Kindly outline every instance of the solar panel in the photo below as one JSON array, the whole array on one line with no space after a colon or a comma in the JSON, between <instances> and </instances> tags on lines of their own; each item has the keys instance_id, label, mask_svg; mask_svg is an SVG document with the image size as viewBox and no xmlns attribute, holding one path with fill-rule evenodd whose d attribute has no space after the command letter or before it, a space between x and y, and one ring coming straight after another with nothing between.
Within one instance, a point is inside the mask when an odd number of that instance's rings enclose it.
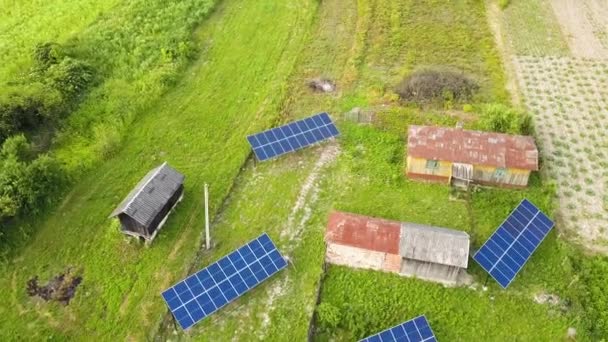
<instances>
[{"instance_id":1,"label":"solar panel","mask_svg":"<svg viewBox=\"0 0 608 342\"><path fill-rule=\"evenodd\" d=\"M529 201L525 198L511 213L473 257L503 288L507 288L521 269L553 227L555 223Z\"/></svg>"},{"instance_id":2,"label":"solar panel","mask_svg":"<svg viewBox=\"0 0 608 342\"><path fill-rule=\"evenodd\" d=\"M265 161L309 146L316 143L339 135L339 132L328 114L324 112L304 119L292 122L288 124L248 136L247 139L252 147L255 155L259 161Z\"/></svg>"},{"instance_id":3,"label":"solar panel","mask_svg":"<svg viewBox=\"0 0 608 342\"><path fill-rule=\"evenodd\" d=\"M162 293L163 297L175 318L183 329L187 329L239 297L287 266L286 262L266 233L264 233L221 259L173 286Z\"/></svg>"},{"instance_id":4,"label":"solar panel","mask_svg":"<svg viewBox=\"0 0 608 342\"><path fill-rule=\"evenodd\" d=\"M422 315L415 318L366 338L359 342L391 342L395 341L402 342L435 342L437 341L431 328L425 316Z\"/></svg>"}]
</instances>

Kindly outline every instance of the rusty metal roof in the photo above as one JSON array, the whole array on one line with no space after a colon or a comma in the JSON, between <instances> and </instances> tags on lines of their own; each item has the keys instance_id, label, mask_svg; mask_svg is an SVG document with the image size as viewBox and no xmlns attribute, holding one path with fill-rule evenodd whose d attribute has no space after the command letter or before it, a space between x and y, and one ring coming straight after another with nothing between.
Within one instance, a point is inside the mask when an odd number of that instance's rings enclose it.
<instances>
[{"instance_id":1,"label":"rusty metal roof","mask_svg":"<svg viewBox=\"0 0 608 342\"><path fill-rule=\"evenodd\" d=\"M401 230L401 223L399 222L375 218L344 212L335 211L330 214L325 237L326 242L356 247L376 251L394 254L399 254L399 246Z\"/></svg>"},{"instance_id":2,"label":"rusty metal roof","mask_svg":"<svg viewBox=\"0 0 608 342\"><path fill-rule=\"evenodd\" d=\"M529 136L512 135L477 131L465 130L458 128L453 128L430 126L417 126L411 125L408 131L408 155L413 157L478 165L482 165L506 168L515 168L529 170L538 170L538 150L533 138Z\"/></svg>"}]
</instances>

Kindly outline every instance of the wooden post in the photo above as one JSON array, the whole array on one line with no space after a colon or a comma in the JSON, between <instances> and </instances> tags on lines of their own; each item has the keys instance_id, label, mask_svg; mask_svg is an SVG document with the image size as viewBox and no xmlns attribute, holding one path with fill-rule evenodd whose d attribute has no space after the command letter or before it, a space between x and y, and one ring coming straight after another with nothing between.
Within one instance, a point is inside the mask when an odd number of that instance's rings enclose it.
<instances>
[{"instance_id":1,"label":"wooden post","mask_svg":"<svg viewBox=\"0 0 608 342\"><path fill-rule=\"evenodd\" d=\"M208 185L206 182L204 186L205 207L205 228L206 248L207 250L210 249L210 241L209 224L209 220L208 199Z\"/></svg>"}]
</instances>

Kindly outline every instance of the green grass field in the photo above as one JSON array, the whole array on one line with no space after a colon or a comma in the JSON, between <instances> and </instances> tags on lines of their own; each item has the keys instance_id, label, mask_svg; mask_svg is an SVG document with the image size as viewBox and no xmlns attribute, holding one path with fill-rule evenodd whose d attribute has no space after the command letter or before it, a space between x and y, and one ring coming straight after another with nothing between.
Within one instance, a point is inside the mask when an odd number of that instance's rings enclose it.
<instances>
[{"instance_id":1,"label":"green grass field","mask_svg":"<svg viewBox=\"0 0 608 342\"><path fill-rule=\"evenodd\" d=\"M139 2L117 4L69 37L82 43L79 53L105 69L104 83L92 90L76 112L69 117L52 151L81 177L59 205L36 217L22 219L13 224L9 237L19 241L1 266L0 335L4 340L88 340L305 341L309 336L318 341L347 341L360 338L425 312L440 340L553 341L562 339L568 327L577 327L579 341L594 340L588 321L600 320L583 297L599 289L583 287L584 279L602 279L600 274L582 274L578 260L588 260L552 232L507 292L489 280L489 289L450 288L384 273L330 266L324 275L324 233L327 215L333 209L464 230L471 234L474 247L478 247L521 199L527 197L550 213L553 209L553 185L536 174L526 191L484 189L473 192L467 201L451 201L448 186L417 183L404 178L405 135L409 124L437 124L451 126L462 119L473 128L476 114L460 112L461 104L424 108L401 105L391 90L407 71L438 64L462 69L480 82L481 91L472 104L509 101L502 66L486 22L484 2L471 0L453 2L437 1L344 0L322 1L224 0L211 11L212 1L192 1L173 8L157 1L150 8ZM193 270L204 267L265 230L293 265L187 332L176 330L159 293ZM145 172L165 160L186 174L185 198L149 248L124 238L107 216ZM252 163L245 136L262 128L322 111L331 112L343 134L338 140L265 163ZM84 280L69 306L33 300L25 292L25 281L38 274L43 281L70 266L80 269ZM136 47L139 54L129 55L127 47L111 59L107 54L115 45L105 42L103 32L121 34L121 28L111 18L147 18L143 24L170 12L174 16L158 27L130 24L114 44ZM202 184L210 183L213 249L201 250L203 226ZM377 116L373 125L361 125L343 120L341 114L356 106L372 108ZM312 93L307 86L308 79L323 76L336 80L339 90L332 94ZM541 292L554 293L567 301L565 308L536 304L532 296ZM177 47L181 41L189 47L186 55L167 61L161 47ZM486 274L470 260L469 272L482 284ZM204 3L207 7L190 21L184 19L191 8ZM116 63L103 64L104 55ZM98 56L93 47L102 43Z\"/></svg>"},{"instance_id":2,"label":"green grass field","mask_svg":"<svg viewBox=\"0 0 608 342\"><path fill-rule=\"evenodd\" d=\"M93 336L107 340L129 336L137 340L155 335L161 317L166 311L158 293L185 275L198 248L203 219L201 204L203 182L211 184L211 211L216 212L249 153L244 135L270 125L276 120L288 77L301 50L315 7L313 3L277 2L255 2L233 1L220 6L213 17L197 31L196 41L202 46L208 46L181 80L155 107L132 124L124 144L113 157L81 180L57 209L45 217L22 223L32 226L33 235L29 242L10 263L4 266L2 281L10 294L2 299L1 335L40 338L47 335L80 339ZM107 217L112 208L149 169L165 160L186 174L186 198L151 248L127 243ZM79 289L79 296L66 308L59 305L37 303L28 299L24 291L25 281L37 274L44 280L69 265L82 268L84 281ZM238 242L244 242L251 237L243 236ZM256 30L251 29L250 23L255 23ZM22 310L13 310L17 304Z\"/></svg>"}]
</instances>

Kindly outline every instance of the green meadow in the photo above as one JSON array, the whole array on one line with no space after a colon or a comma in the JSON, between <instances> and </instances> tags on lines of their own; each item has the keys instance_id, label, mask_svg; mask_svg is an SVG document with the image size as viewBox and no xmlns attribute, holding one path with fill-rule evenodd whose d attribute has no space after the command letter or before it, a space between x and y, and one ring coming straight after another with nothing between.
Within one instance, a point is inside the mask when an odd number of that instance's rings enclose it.
<instances>
[{"instance_id":1,"label":"green meadow","mask_svg":"<svg viewBox=\"0 0 608 342\"><path fill-rule=\"evenodd\" d=\"M408 124L453 125L462 120L467 128L479 128L478 114L486 103L510 104L502 63L487 23L485 1L295 0L189 0L178 2L144 1L82 2L75 6L59 1L46 12L39 11L32 0L15 10L10 3L0 2L0 27L13 34L0 34L0 46L15 46L0 59L14 62L0 70L9 79L31 67L33 45L49 39L65 45L71 53L91 64L98 79L57 126L48 153L61 162L71 179L68 187L38 213L3 223L3 255L0 282L5 294L0 300L0 335L3 340L88 340L305 341L352 341L425 313L440 341L552 341L564 339L569 326L577 329L577 341L596 341L606 337L606 260L587 255L553 231L508 290L503 290L490 279L485 290L486 273L470 259L468 272L475 278L475 286L454 288L380 272L358 270L324 264L326 218L332 209L463 230L470 234L473 250L480 246L521 199L528 198L548 213L554 212L554 184L541 173L534 175L527 190L476 188L458 199L447 185L412 182L404 177ZM204 267L265 231L292 263L274 277L184 333L176 327L159 293L195 270ZM165 161L186 175L185 198L149 247L120 234L118 223L106 217L147 171ZM267 162L254 162L245 135L322 111L330 112L342 134L338 139ZM435 65L463 71L481 85L478 93L466 103L448 99L421 106L402 103L394 92L395 85L410 72ZM84 278L69 306L28 297L25 283L35 275L46 281L71 266ZM212 249L204 249L203 184L211 185ZM338 91L327 94L312 92L306 83L317 76L335 80ZM343 114L356 106L375 114L371 124L352 123ZM561 305L537 304L533 296L542 293L556 294L562 299ZM15 15L40 15L40 22L16 24Z\"/></svg>"}]
</instances>

